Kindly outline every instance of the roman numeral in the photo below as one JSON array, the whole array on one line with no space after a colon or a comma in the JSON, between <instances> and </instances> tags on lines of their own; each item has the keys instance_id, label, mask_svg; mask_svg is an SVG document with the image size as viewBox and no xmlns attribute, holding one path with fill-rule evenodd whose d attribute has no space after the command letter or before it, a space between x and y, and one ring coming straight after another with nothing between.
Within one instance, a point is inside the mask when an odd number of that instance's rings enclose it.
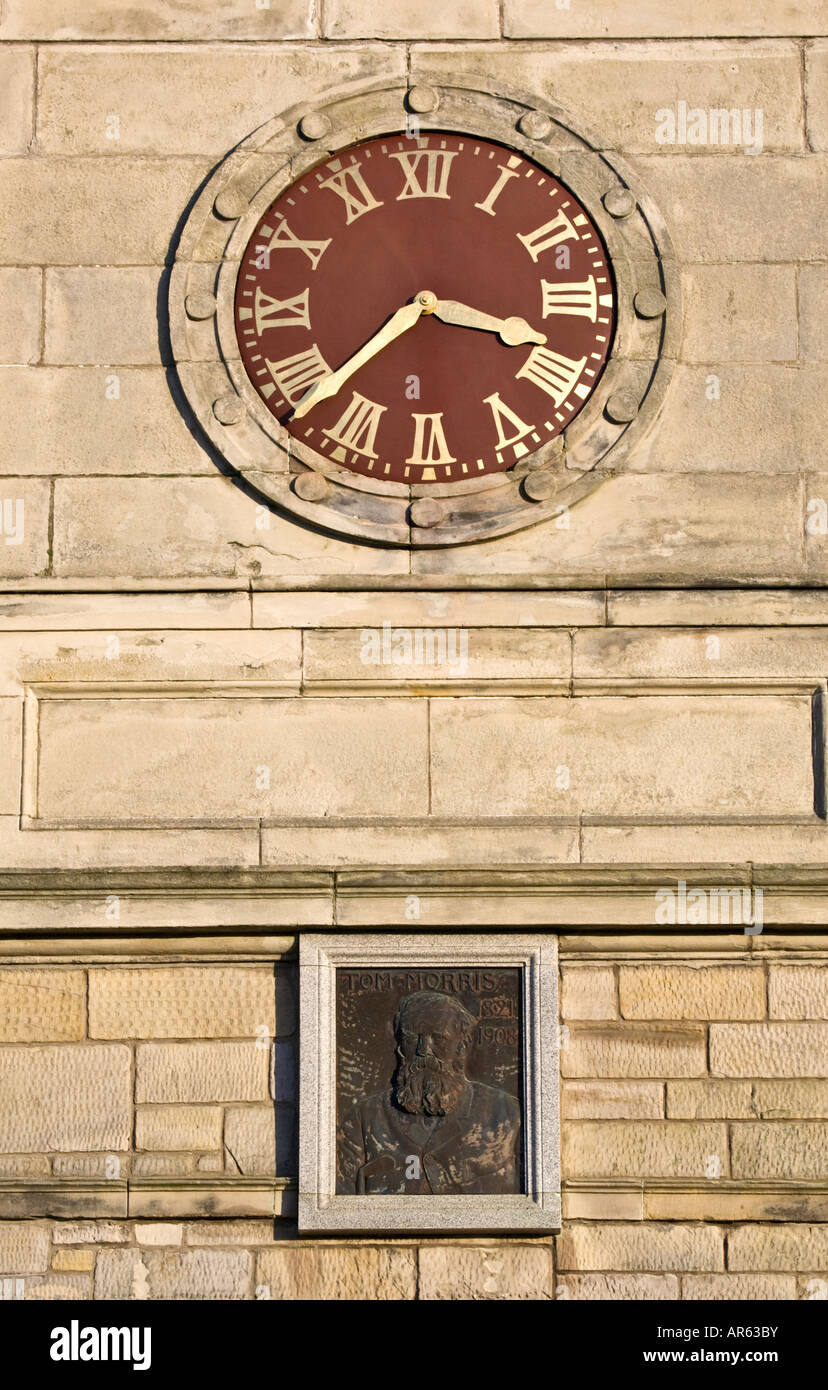
<instances>
[{"instance_id":1,"label":"roman numeral","mask_svg":"<svg viewBox=\"0 0 828 1390\"><path fill-rule=\"evenodd\" d=\"M535 263L541 254L561 242L568 239L577 239L578 234L572 224L563 212L559 211L555 218L529 233L525 234L517 234L517 239L525 246Z\"/></svg>"},{"instance_id":2,"label":"roman numeral","mask_svg":"<svg viewBox=\"0 0 828 1390\"><path fill-rule=\"evenodd\" d=\"M475 208L483 211L491 215L496 215L494 205L497 199L508 181L517 176L517 170L523 161L517 156L510 156L507 165L499 165L500 175L483 202L474 204Z\"/></svg>"},{"instance_id":3,"label":"roman numeral","mask_svg":"<svg viewBox=\"0 0 828 1390\"><path fill-rule=\"evenodd\" d=\"M329 374L330 369L322 356L315 342L311 348L305 351L275 362L265 359L266 363L282 396L292 405L316 382ZM268 394L267 388L263 388L263 394Z\"/></svg>"},{"instance_id":4,"label":"roman numeral","mask_svg":"<svg viewBox=\"0 0 828 1390\"><path fill-rule=\"evenodd\" d=\"M331 458L341 462L346 462L346 449L373 459L378 457L374 449L377 431L381 416L387 407L374 403L353 391L351 401L335 425L322 432L340 446L332 451Z\"/></svg>"},{"instance_id":5,"label":"roman numeral","mask_svg":"<svg viewBox=\"0 0 828 1390\"><path fill-rule=\"evenodd\" d=\"M307 329L311 327L308 311L309 288L295 297L281 301L266 294L257 285L254 299L256 331L260 335L267 329L282 327L302 327Z\"/></svg>"},{"instance_id":6,"label":"roman numeral","mask_svg":"<svg viewBox=\"0 0 828 1390\"><path fill-rule=\"evenodd\" d=\"M330 244L330 239L323 241L303 241L293 233L285 219L281 218L274 232L268 245L268 251L283 249L299 249L310 259L314 271L322 255Z\"/></svg>"},{"instance_id":7,"label":"roman numeral","mask_svg":"<svg viewBox=\"0 0 828 1390\"><path fill-rule=\"evenodd\" d=\"M392 157L398 160L405 175L406 182L402 191L397 197L397 201L410 198L427 197L448 199L447 185L452 162L457 152L434 150L417 150L392 154Z\"/></svg>"},{"instance_id":8,"label":"roman numeral","mask_svg":"<svg viewBox=\"0 0 828 1390\"><path fill-rule=\"evenodd\" d=\"M584 316L595 324L597 315L597 289L594 277L590 275L584 282L560 282L552 283L542 278L541 283L543 317L559 314L571 316Z\"/></svg>"},{"instance_id":9,"label":"roman numeral","mask_svg":"<svg viewBox=\"0 0 828 1390\"><path fill-rule=\"evenodd\" d=\"M515 375L530 380L554 400L555 406L559 407L573 390L584 400L589 393L589 386L575 386L586 363L586 356L576 361L542 346L537 346L530 353L525 363Z\"/></svg>"},{"instance_id":10,"label":"roman numeral","mask_svg":"<svg viewBox=\"0 0 828 1390\"><path fill-rule=\"evenodd\" d=\"M514 458L518 458L529 452L527 446L521 442L526 435L532 433L534 426L525 424L516 413L501 400L499 392L497 392L484 399L484 403L490 406L497 432L497 440L495 446L499 461L502 461L501 452L507 448L514 448ZM508 422L514 432L507 436L504 427L504 422Z\"/></svg>"},{"instance_id":11,"label":"roman numeral","mask_svg":"<svg viewBox=\"0 0 828 1390\"><path fill-rule=\"evenodd\" d=\"M335 192L344 202L346 209L346 225L349 225L366 212L382 206L381 202L376 200L364 180L359 162L335 173L329 178L320 182L320 187ZM330 168L339 164L337 160Z\"/></svg>"},{"instance_id":12,"label":"roman numeral","mask_svg":"<svg viewBox=\"0 0 828 1390\"><path fill-rule=\"evenodd\" d=\"M456 459L450 454L442 423L442 412L431 414L412 413L415 428L414 441L411 456L405 461L410 464L426 465L454 463Z\"/></svg>"}]
</instances>

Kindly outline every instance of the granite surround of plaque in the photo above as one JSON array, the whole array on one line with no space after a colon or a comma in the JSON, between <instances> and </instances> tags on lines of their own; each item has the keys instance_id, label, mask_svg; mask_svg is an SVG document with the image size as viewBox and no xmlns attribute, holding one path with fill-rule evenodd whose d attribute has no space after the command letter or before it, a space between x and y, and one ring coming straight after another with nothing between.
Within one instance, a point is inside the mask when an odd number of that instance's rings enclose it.
<instances>
[{"instance_id":1,"label":"granite surround of plaque","mask_svg":"<svg viewBox=\"0 0 828 1390\"><path fill-rule=\"evenodd\" d=\"M301 1231L555 1230L560 1224L558 1113L557 944L554 938L515 936L440 937L334 936L304 934L300 951L301 1039L301 1129L299 1223Z\"/></svg>"}]
</instances>

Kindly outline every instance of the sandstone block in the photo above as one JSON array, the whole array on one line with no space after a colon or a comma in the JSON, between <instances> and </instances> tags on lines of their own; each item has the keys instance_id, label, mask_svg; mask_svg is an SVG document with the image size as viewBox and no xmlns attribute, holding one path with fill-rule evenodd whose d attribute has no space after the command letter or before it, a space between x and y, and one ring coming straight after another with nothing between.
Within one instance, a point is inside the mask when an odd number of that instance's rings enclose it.
<instances>
[{"instance_id":1,"label":"sandstone block","mask_svg":"<svg viewBox=\"0 0 828 1390\"><path fill-rule=\"evenodd\" d=\"M19 215L6 226L0 258L7 264L98 265L162 265L182 211L209 170L208 160L116 158L111 157L67 159L6 159L0 166L0 195L5 206L14 206ZM61 217L55 217L55 206L61 207Z\"/></svg>"},{"instance_id":2,"label":"sandstone block","mask_svg":"<svg viewBox=\"0 0 828 1390\"><path fill-rule=\"evenodd\" d=\"M661 1028L622 1025L595 1027L572 1027L561 1051L561 1074L566 1077L620 1077L655 1078L702 1075L705 1071L706 1057L704 1029L700 1026L668 1026Z\"/></svg>"},{"instance_id":3,"label":"sandstone block","mask_svg":"<svg viewBox=\"0 0 828 1390\"><path fill-rule=\"evenodd\" d=\"M46 1226L26 1221L0 1222L0 1274L18 1276L47 1271L49 1255L49 1231Z\"/></svg>"},{"instance_id":4,"label":"sandstone block","mask_svg":"<svg viewBox=\"0 0 828 1390\"><path fill-rule=\"evenodd\" d=\"M429 1300L549 1300L554 1297L552 1255L550 1246L495 1245L490 1248L428 1245L421 1248L419 1254L419 1298Z\"/></svg>"},{"instance_id":5,"label":"sandstone block","mask_svg":"<svg viewBox=\"0 0 828 1390\"><path fill-rule=\"evenodd\" d=\"M194 1155L188 1153L166 1154L150 1154L145 1153L135 1155L131 1160L131 1173L133 1177L146 1177L177 1176L192 1172L195 1167Z\"/></svg>"},{"instance_id":6,"label":"sandstone block","mask_svg":"<svg viewBox=\"0 0 828 1390\"><path fill-rule=\"evenodd\" d=\"M90 975L90 1035L96 1037L184 1037L259 1037L258 1029L265 1028L272 1037L275 1021L275 987L272 967L200 966L179 965L172 967L93 970Z\"/></svg>"},{"instance_id":7,"label":"sandstone block","mask_svg":"<svg viewBox=\"0 0 828 1390\"><path fill-rule=\"evenodd\" d=\"M796 1298L796 1280L792 1275L722 1273L718 1274L690 1274L682 1277L682 1300L738 1300L775 1301L790 1300Z\"/></svg>"},{"instance_id":8,"label":"sandstone block","mask_svg":"<svg viewBox=\"0 0 828 1390\"><path fill-rule=\"evenodd\" d=\"M752 1087L755 1111L760 1119L828 1119L828 1079L801 1080L787 1079L783 1081L757 1080Z\"/></svg>"},{"instance_id":9,"label":"sandstone block","mask_svg":"<svg viewBox=\"0 0 828 1390\"><path fill-rule=\"evenodd\" d=\"M121 1045L8 1046L0 1051L0 1152L123 1150L129 1148L131 1127L130 1049Z\"/></svg>"},{"instance_id":10,"label":"sandstone block","mask_svg":"<svg viewBox=\"0 0 828 1390\"><path fill-rule=\"evenodd\" d=\"M561 974L561 1014L564 1019L580 1020L617 1019L617 991L615 973L611 966L603 967L563 967Z\"/></svg>"},{"instance_id":11,"label":"sandstone block","mask_svg":"<svg viewBox=\"0 0 828 1390\"><path fill-rule=\"evenodd\" d=\"M67 1248L55 1251L52 1258L52 1269L59 1272L88 1272L94 1269L96 1253L93 1249L75 1249Z\"/></svg>"},{"instance_id":12,"label":"sandstone block","mask_svg":"<svg viewBox=\"0 0 828 1390\"><path fill-rule=\"evenodd\" d=\"M711 1078L699 1081L671 1081L667 1083L667 1116L672 1119L705 1119L754 1118L757 1112L753 1107L752 1090L750 1083L741 1081L718 1081Z\"/></svg>"},{"instance_id":13,"label":"sandstone block","mask_svg":"<svg viewBox=\"0 0 828 1390\"><path fill-rule=\"evenodd\" d=\"M416 1253L412 1248L358 1246L354 1247L285 1246L259 1252L256 1282L269 1287L271 1300L339 1300L364 1301L411 1300L415 1298L417 1284Z\"/></svg>"},{"instance_id":14,"label":"sandstone block","mask_svg":"<svg viewBox=\"0 0 828 1390\"><path fill-rule=\"evenodd\" d=\"M25 1299L54 1302L61 1301L88 1300L92 1298L92 1280L89 1274L56 1272L45 1275L39 1275L26 1280L25 1289Z\"/></svg>"},{"instance_id":15,"label":"sandstone block","mask_svg":"<svg viewBox=\"0 0 828 1390\"><path fill-rule=\"evenodd\" d=\"M205 1106L162 1106L150 1108L139 1108L136 1113L136 1148L157 1151L182 1149L187 1150L209 1150L219 1148L221 1144L222 1122L221 1110L217 1107Z\"/></svg>"},{"instance_id":16,"label":"sandstone block","mask_svg":"<svg viewBox=\"0 0 828 1390\"><path fill-rule=\"evenodd\" d=\"M801 355L806 361L825 361L828 357L828 267L824 264L802 265L799 270L799 326ZM824 68L828 77L828 62Z\"/></svg>"},{"instance_id":17,"label":"sandstone block","mask_svg":"<svg viewBox=\"0 0 828 1390\"><path fill-rule=\"evenodd\" d=\"M767 1023L710 1024L710 1068L713 1075L739 1077L824 1077L828 1066L828 1022L771 1022Z\"/></svg>"},{"instance_id":18,"label":"sandstone block","mask_svg":"<svg viewBox=\"0 0 828 1390\"><path fill-rule=\"evenodd\" d=\"M157 1223L135 1223L135 1239L138 1244L144 1246L178 1246L182 1244L183 1238L183 1225L169 1222L161 1222Z\"/></svg>"},{"instance_id":19,"label":"sandstone block","mask_svg":"<svg viewBox=\"0 0 828 1390\"><path fill-rule=\"evenodd\" d=\"M5 309L0 328L0 361L7 363L37 363L40 353L42 280L41 269L5 267L0 270L0 293Z\"/></svg>"},{"instance_id":20,"label":"sandstone block","mask_svg":"<svg viewBox=\"0 0 828 1390\"><path fill-rule=\"evenodd\" d=\"M370 639L363 639L362 629L344 628L305 632L302 667L307 688L333 688L357 682L386 685L398 682L419 687L434 682L533 682L540 688L568 689L571 662L569 634L545 631L530 632L520 628L477 629L441 637L433 634L412 643L412 665L366 662L365 654L372 655ZM389 643L396 629L390 628Z\"/></svg>"},{"instance_id":21,"label":"sandstone block","mask_svg":"<svg viewBox=\"0 0 828 1390\"><path fill-rule=\"evenodd\" d=\"M108 40L139 39L152 40L258 39L309 38L315 34L312 13L305 0L281 0L267 8L254 7L248 0L222 0L221 6L205 9L199 0L143 0L140 6L114 6L107 0L87 0L68 11L62 0L8 0L4 8L0 33L4 39L104 39Z\"/></svg>"},{"instance_id":22,"label":"sandstone block","mask_svg":"<svg viewBox=\"0 0 828 1390\"><path fill-rule=\"evenodd\" d=\"M68 268L46 269L44 361L55 364L130 364L135 365L158 364L161 360L157 306L162 271L156 267L83 266Z\"/></svg>"},{"instance_id":23,"label":"sandstone block","mask_svg":"<svg viewBox=\"0 0 828 1390\"><path fill-rule=\"evenodd\" d=\"M676 1300L678 1296L678 1280L674 1275L652 1274L593 1274L562 1274L557 1281L557 1297L565 1297L578 1300L598 1300L639 1301Z\"/></svg>"},{"instance_id":24,"label":"sandstone block","mask_svg":"<svg viewBox=\"0 0 828 1390\"><path fill-rule=\"evenodd\" d=\"M128 1228L120 1224L108 1222L99 1222L79 1223L67 1222L55 1224L52 1231L52 1240L55 1245L100 1244L114 1244L126 1242L129 1238Z\"/></svg>"},{"instance_id":25,"label":"sandstone block","mask_svg":"<svg viewBox=\"0 0 828 1390\"><path fill-rule=\"evenodd\" d=\"M452 38L456 39L497 38L501 32L497 0L458 0L449 7L437 0L423 0L416 6L375 6L368 0L329 0L325 11L324 36L331 39L352 39L373 38L397 40Z\"/></svg>"},{"instance_id":26,"label":"sandstone block","mask_svg":"<svg viewBox=\"0 0 828 1390\"><path fill-rule=\"evenodd\" d=\"M226 1111L224 1144L229 1168L242 1174L255 1174L272 1175L276 1173L276 1144L277 1124L274 1110L272 1106L252 1108L231 1107Z\"/></svg>"},{"instance_id":27,"label":"sandstone block","mask_svg":"<svg viewBox=\"0 0 828 1390\"><path fill-rule=\"evenodd\" d=\"M731 1140L733 1175L738 1178L760 1179L764 1178L823 1180L828 1166L828 1131L824 1123L812 1121L793 1121L789 1123L771 1123L733 1124Z\"/></svg>"},{"instance_id":28,"label":"sandstone block","mask_svg":"<svg viewBox=\"0 0 828 1390\"><path fill-rule=\"evenodd\" d=\"M383 703L375 698L226 697L220 701L201 695L151 700L123 698L109 702L62 700L45 701L41 716L39 811L42 816L69 820L92 815L117 823L123 819L238 819L248 817L425 814L428 808L427 709L416 697ZM243 1020L247 1031L273 1017L273 978L266 1014Z\"/></svg>"},{"instance_id":29,"label":"sandstone block","mask_svg":"<svg viewBox=\"0 0 828 1390\"><path fill-rule=\"evenodd\" d=\"M3 531L0 541L0 578L5 579L37 577L47 572L49 565L49 548L50 484L45 480L11 476L15 470L15 450L0 468L0 501L2 505Z\"/></svg>"},{"instance_id":30,"label":"sandstone block","mask_svg":"<svg viewBox=\"0 0 828 1390\"><path fill-rule=\"evenodd\" d=\"M813 155L802 158L766 153L761 156L761 180L757 183L755 158L740 156L705 155L642 156L638 162L641 174L671 228L679 260L686 262L782 262L828 258L828 227L822 217L818 190L825 182L824 155ZM768 219L762 211L769 206L786 206L785 218Z\"/></svg>"},{"instance_id":31,"label":"sandstone block","mask_svg":"<svg viewBox=\"0 0 828 1390\"><path fill-rule=\"evenodd\" d=\"M786 1225L774 1223L768 1225L738 1226L728 1234L728 1269L735 1271L828 1271L828 1226L807 1224Z\"/></svg>"},{"instance_id":32,"label":"sandstone block","mask_svg":"<svg viewBox=\"0 0 828 1390\"><path fill-rule=\"evenodd\" d=\"M504 0L504 34L514 38L590 37L595 39L694 36L706 38L711 34L741 38L747 36L763 37L768 30L768 11L745 0L736 0L723 13L713 0L682 10L666 10L660 0L641 0L633 5L612 0L600 0L586 7L575 4L561 9L547 0ZM827 19L824 0L793 0L772 21L774 32L795 35L824 33Z\"/></svg>"},{"instance_id":33,"label":"sandstone block","mask_svg":"<svg viewBox=\"0 0 828 1390\"><path fill-rule=\"evenodd\" d=\"M141 1102L211 1102L268 1099L268 1054L251 1041L241 1042L147 1043L138 1045L136 1060L136 1101Z\"/></svg>"},{"instance_id":34,"label":"sandstone block","mask_svg":"<svg viewBox=\"0 0 828 1390\"><path fill-rule=\"evenodd\" d=\"M95 1299L230 1300L244 1299L250 1295L251 1256L248 1252L217 1250L187 1250L176 1252L147 1249L103 1250L98 1255L95 1272Z\"/></svg>"},{"instance_id":35,"label":"sandstone block","mask_svg":"<svg viewBox=\"0 0 828 1390\"><path fill-rule=\"evenodd\" d=\"M682 349L683 360L694 363L775 362L795 360L797 356L796 318L796 267L781 265L694 265L683 270L684 335Z\"/></svg>"},{"instance_id":36,"label":"sandstone block","mask_svg":"<svg viewBox=\"0 0 828 1390\"><path fill-rule=\"evenodd\" d=\"M570 1119L658 1119L664 1116L664 1088L662 1083L641 1081L604 1081L569 1081L564 1084L562 1092L562 1112L564 1117Z\"/></svg>"},{"instance_id":37,"label":"sandstone block","mask_svg":"<svg viewBox=\"0 0 828 1390\"><path fill-rule=\"evenodd\" d=\"M728 1168L726 1125L721 1124L653 1121L585 1121L565 1124L562 1136L562 1167L570 1177L682 1177L703 1178L715 1170L717 1176L727 1176Z\"/></svg>"},{"instance_id":38,"label":"sandstone block","mask_svg":"<svg viewBox=\"0 0 828 1390\"><path fill-rule=\"evenodd\" d=\"M619 977L621 1012L623 1017L633 1019L757 1019L763 1017L765 1010L765 979L763 968L734 965L719 966L644 965L621 967Z\"/></svg>"},{"instance_id":39,"label":"sandstone block","mask_svg":"<svg viewBox=\"0 0 828 1390\"><path fill-rule=\"evenodd\" d=\"M824 37L807 45L805 51L807 100L806 107L807 130L811 147L816 150L828 150L828 43Z\"/></svg>"},{"instance_id":40,"label":"sandstone block","mask_svg":"<svg viewBox=\"0 0 828 1390\"><path fill-rule=\"evenodd\" d=\"M85 1029L86 999L86 980L83 970L35 969L0 969L0 1042L69 1041L83 1038Z\"/></svg>"},{"instance_id":41,"label":"sandstone block","mask_svg":"<svg viewBox=\"0 0 828 1390\"><path fill-rule=\"evenodd\" d=\"M724 1270L724 1247L722 1230L705 1224L692 1226L625 1223L617 1225L569 1225L557 1239L557 1268L562 1271L620 1271L675 1272L693 1270Z\"/></svg>"},{"instance_id":42,"label":"sandstone block","mask_svg":"<svg viewBox=\"0 0 828 1390\"><path fill-rule=\"evenodd\" d=\"M299 102L313 103L317 93L376 75L378 62L389 79L404 74L404 54L401 48L334 45L284 48L259 44L253 64L250 52L237 45L218 47L200 43L190 46L58 46L41 50L38 120L39 149L58 155L221 155L278 113ZM281 11L285 6L272 0L271 12ZM375 10L375 21L386 11ZM479 8L466 0L470 10Z\"/></svg>"},{"instance_id":43,"label":"sandstone block","mask_svg":"<svg viewBox=\"0 0 828 1390\"><path fill-rule=\"evenodd\" d=\"M271 1245L274 1238L273 1221L235 1220L217 1221L201 1220L187 1224L185 1228L185 1243L192 1246L255 1245Z\"/></svg>"},{"instance_id":44,"label":"sandstone block","mask_svg":"<svg viewBox=\"0 0 828 1390\"><path fill-rule=\"evenodd\" d=\"M216 466L191 436L175 404L164 372L161 368L47 367L0 367L0 473L71 475L84 473L205 474ZM31 420L24 440L15 426L15 408L22 397L31 403ZM34 273L0 270L0 288L3 275Z\"/></svg>"},{"instance_id":45,"label":"sandstone block","mask_svg":"<svg viewBox=\"0 0 828 1390\"><path fill-rule=\"evenodd\" d=\"M771 1018L808 1020L813 1019L828 1019L828 967L819 966L796 965L792 966L771 966L769 972L768 992L769 998L769 1011Z\"/></svg>"},{"instance_id":46,"label":"sandstone block","mask_svg":"<svg viewBox=\"0 0 828 1390\"><path fill-rule=\"evenodd\" d=\"M33 48L4 46L0 54L0 155L26 154L32 139L34 90L35 85Z\"/></svg>"}]
</instances>

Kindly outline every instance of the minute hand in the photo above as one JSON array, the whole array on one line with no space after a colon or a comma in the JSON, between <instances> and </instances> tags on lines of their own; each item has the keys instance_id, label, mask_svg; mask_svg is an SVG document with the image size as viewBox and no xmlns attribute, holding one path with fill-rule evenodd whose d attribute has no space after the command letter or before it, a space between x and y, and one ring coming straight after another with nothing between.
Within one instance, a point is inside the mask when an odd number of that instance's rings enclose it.
<instances>
[{"instance_id":1,"label":"minute hand","mask_svg":"<svg viewBox=\"0 0 828 1390\"><path fill-rule=\"evenodd\" d=\"M488 314L456 301L448 300L439 300L433 311L436 317L447 323L470 328L496 332L507 345L513 346L525 343L544 344L547 340L546 335L533 330L523 318L511 317L504 320Z\"/></svg>"},{"instance_id":2,"label":"minute hand","mask_svg":"<svg viewBox=\"0 0 828 1390\"><path fill-rule=\"evenodd\" d=\"M419 319L425 308L419 297L412 302L402 306L364 346L338 369L313 384L297 403L293 413L293 418L300 418L321 401L335 395L346 380L377 353L411 327Z\"/></svg>"}]
</instances>

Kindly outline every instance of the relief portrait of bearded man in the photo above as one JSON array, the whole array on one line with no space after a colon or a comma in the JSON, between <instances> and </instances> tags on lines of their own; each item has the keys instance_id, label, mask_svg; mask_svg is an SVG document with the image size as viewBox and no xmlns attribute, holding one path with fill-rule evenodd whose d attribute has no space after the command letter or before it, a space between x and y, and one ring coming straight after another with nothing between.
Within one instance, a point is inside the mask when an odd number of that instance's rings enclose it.
<instances>
[{"instance_id":1,"label":"relief portrait of bearded man","mask_svg":"<svg viewBox=\"0 0 828 1390\"><path fill-rule=\"evenodd\" d=\"M506 1091L472 1080L467 1073L467 1062L478 1021L454 996L425 990L403 997L394 1018L397 1063L391 1086L358 1102L339 1124L337 1134L337 1193L366 1194L506 1194L521 1192L520 1135L521 1121L519 1101Z\"/></svg>"}]
</instances>

